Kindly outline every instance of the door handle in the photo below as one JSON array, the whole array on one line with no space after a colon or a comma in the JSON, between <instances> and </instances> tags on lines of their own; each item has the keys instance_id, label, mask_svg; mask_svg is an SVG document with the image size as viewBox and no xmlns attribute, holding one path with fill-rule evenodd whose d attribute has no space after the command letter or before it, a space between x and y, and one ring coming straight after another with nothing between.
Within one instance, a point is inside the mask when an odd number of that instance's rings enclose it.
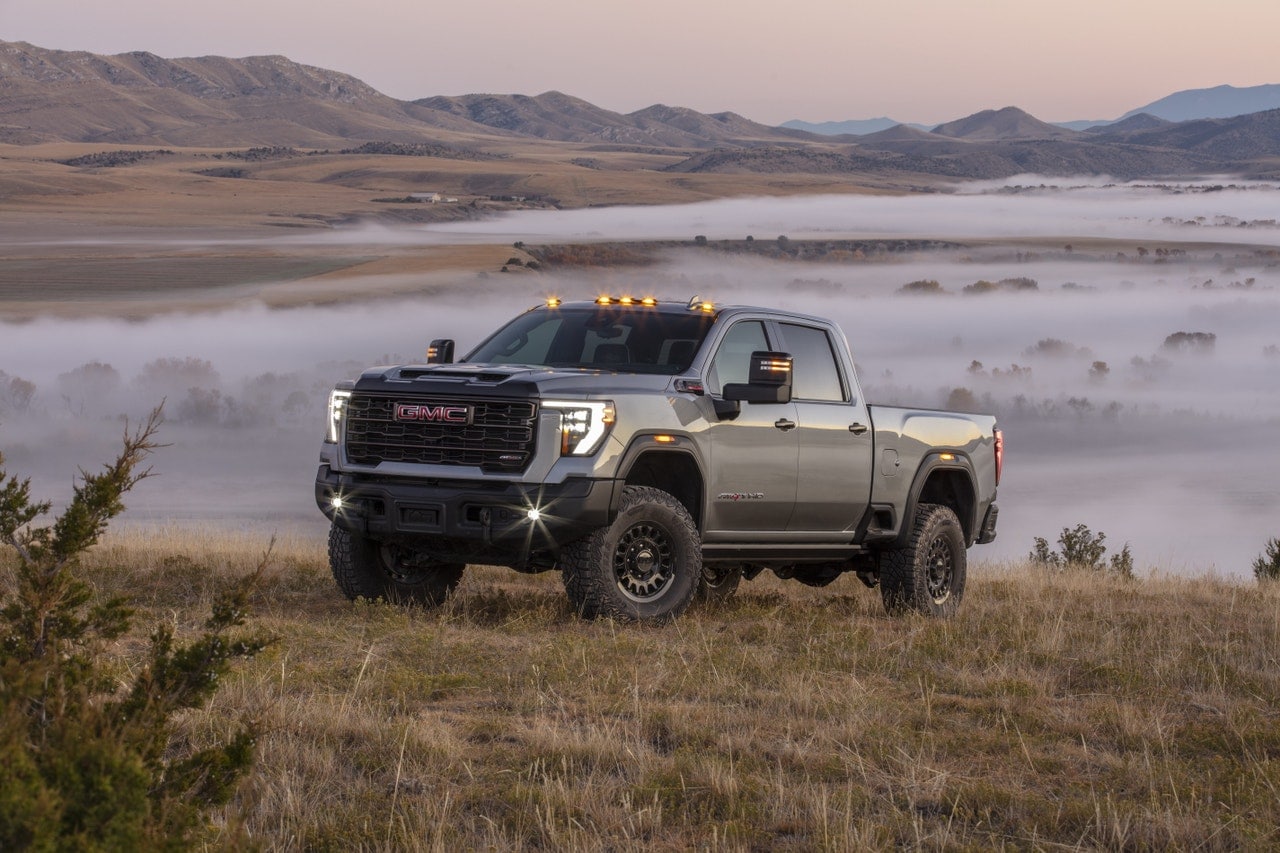
<instances>
[{"instance_id":1,"label":"door handle","mask_svg":"<svg viewBox=\"0 0 1280 853\"><path fill-rule=\"evenodd\" d=\"M775 422L774 426L780 430L784 431L784 432L795 428L797 424L789 419L781 418Z\"/></svg>"},{"instance_id":2,"label":"door handle","mask_svg":"<svg viewBox=\"0 0 1280 853\"><path fill-rule=\"evenodd\" d=\"M856 435L863 435L867 433L869 428L867 425L860 423L852 423L848 428L850 432Z\"/></svg>"}]
</instances>

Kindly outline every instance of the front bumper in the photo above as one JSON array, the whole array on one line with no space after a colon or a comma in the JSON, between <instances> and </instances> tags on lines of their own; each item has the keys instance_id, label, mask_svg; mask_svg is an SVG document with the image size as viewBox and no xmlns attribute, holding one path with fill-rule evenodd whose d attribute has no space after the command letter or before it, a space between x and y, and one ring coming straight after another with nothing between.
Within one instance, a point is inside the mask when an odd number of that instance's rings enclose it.
<instances>
[{"instance_id":1,"label":"front bumper","mask_svg":"<svg viewBox=\"0 0 1280 853\"><path fill-rule=\"evenodd\" d=\"M479 550L509 551L525 555L537 551L557 551L559 547L610 523L616 513L616 502L621 493L620 483L611 479L569 478L564 483L551 485L484 481L450 481L424 482L395 477L341 473L323 465L319 466L314 493L319 507L337 526L370 538L413 545L429 540L438 545L450 542L453 550L468 551L470 542Z\"/></svg>"}]
</instances>

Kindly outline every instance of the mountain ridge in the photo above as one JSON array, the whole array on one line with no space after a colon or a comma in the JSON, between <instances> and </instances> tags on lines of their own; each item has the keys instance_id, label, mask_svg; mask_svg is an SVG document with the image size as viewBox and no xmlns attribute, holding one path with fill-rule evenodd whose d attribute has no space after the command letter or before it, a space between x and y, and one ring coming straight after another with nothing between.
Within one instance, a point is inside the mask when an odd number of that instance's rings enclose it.
<instances>
[{"instance_id":1,"label":"mountain ridge","mask_svg":"<svg viewBox=\"0 0 1280 853\"><path fill-rule=\"evenodd\" d=\"M711 114L659 103L624 115L562 92L433 96L407 102L391 98L348 74L296 63L284 56L164 58L142 51L111 56L42 49L23 42L0 42L0 142L15 144L54 142L200 147L278 146L319 149L352 149L368 143L410 144L444 157L455 151L461 158L532 139L589 151L624 150L669 155L665 167L678 172L914 173L952 178L997 178L1035 171L1056 175L1103 174L1126 179L1215 172L1275 174L1280 156L1280 110L1235 117L1172 123L1152 114L1139 114L1084 133L1044 122L1015 106L986 110L926 129L899 124L865 135L824 136L793 128L766 126L729 111ZM576 158L585 167L595 164L591 158Z\"/></svg>"}]
</instances>

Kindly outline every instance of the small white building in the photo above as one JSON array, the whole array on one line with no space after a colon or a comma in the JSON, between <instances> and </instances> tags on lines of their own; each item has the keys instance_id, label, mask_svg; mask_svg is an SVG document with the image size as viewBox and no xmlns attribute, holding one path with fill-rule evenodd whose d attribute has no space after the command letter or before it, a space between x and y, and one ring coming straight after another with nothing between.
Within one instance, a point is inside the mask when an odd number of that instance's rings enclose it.
<instances>
[{"instance_id":1,"label":"small white building","mask_svg":"<svg viewBox=\"0 0 1280 853\"><path fill-rule=\"evenodd\" d=\"M418 193L410 193L409 198L416 202L438 204L443 200L441 194L437 192L420 192Z\"/></svg>"}]
</instances>

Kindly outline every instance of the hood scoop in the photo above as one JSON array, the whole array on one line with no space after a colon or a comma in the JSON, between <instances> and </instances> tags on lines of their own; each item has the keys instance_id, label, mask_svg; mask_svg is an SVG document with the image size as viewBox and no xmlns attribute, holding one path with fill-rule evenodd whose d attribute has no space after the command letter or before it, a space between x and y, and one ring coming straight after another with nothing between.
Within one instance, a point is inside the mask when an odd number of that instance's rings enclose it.
<instances>
[{"instance_id":1,"label":"hood scoop","mask_svg":"<svg viewBox=\"0 0 1280 853\"><path fill-rule=\"evenodd\" d=\"M401 368L398 372L398 379L409 380L426 378L433 379L451 379L485 383L497 383L505 381L518 373L525 373L528 369L521 368L506 370L499 370L492 368L442 367L429 366L425 367L411 367Z\"/></svg>"}]
</instances>

